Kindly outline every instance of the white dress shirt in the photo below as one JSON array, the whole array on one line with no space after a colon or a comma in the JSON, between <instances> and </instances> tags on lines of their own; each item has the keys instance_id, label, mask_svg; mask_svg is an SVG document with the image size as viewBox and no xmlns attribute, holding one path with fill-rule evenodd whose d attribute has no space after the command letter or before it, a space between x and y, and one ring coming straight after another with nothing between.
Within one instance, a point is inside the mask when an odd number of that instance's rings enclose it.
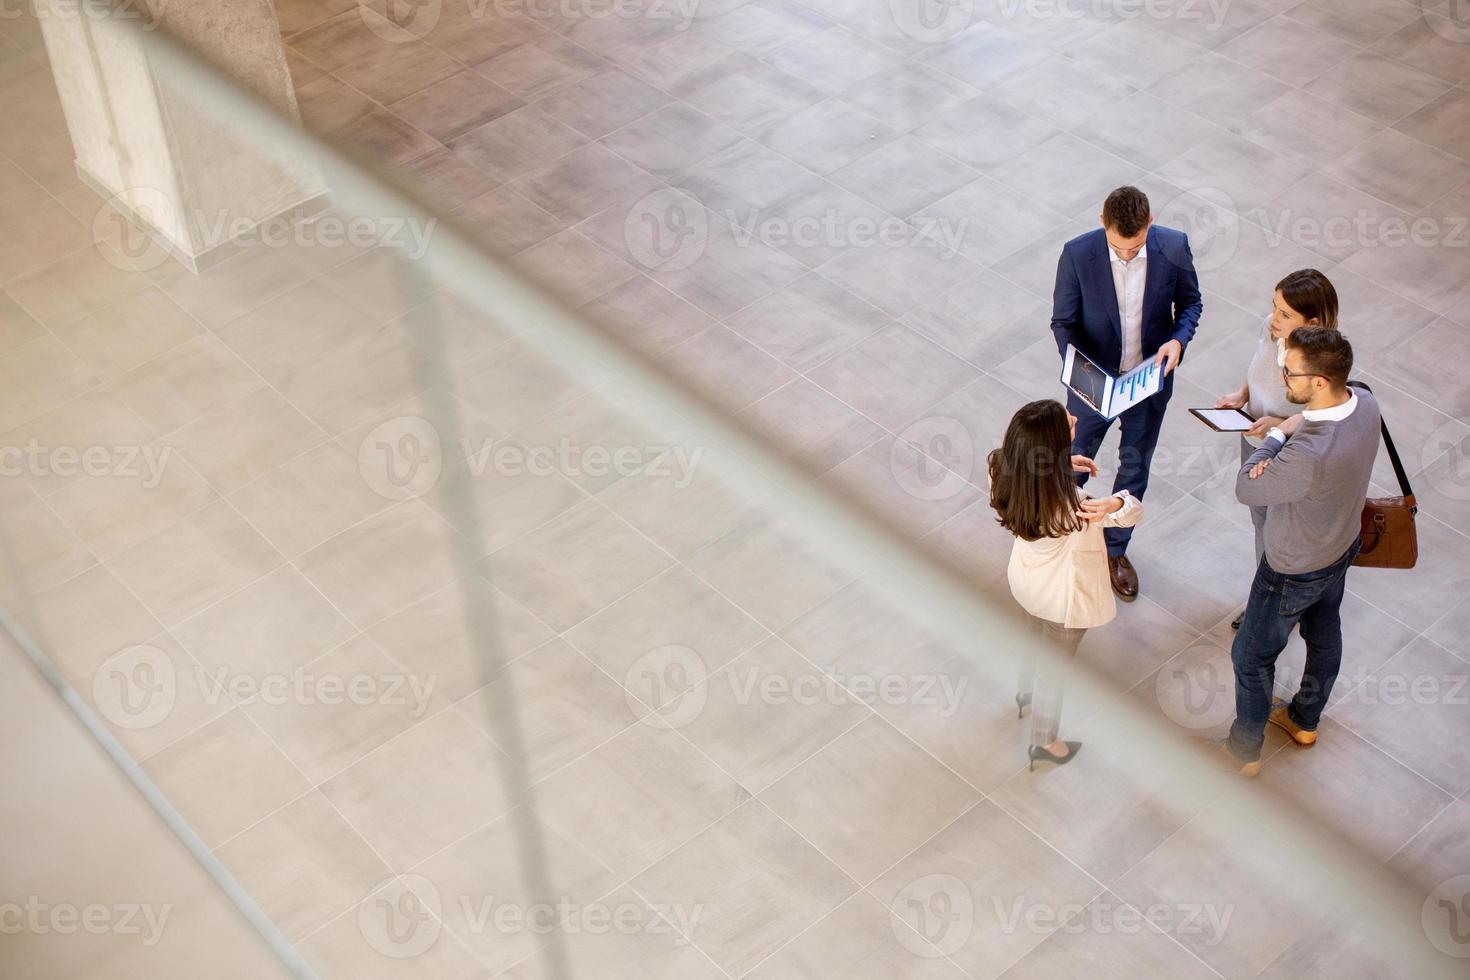
<instances>
[{"instance_id":1,"label":"white dress shirt","mask_svg":"<svg viewBox=\"0 0 1470 980\"><path fill-rule=\"evenodd\" d=\"M1141 334L1142 330L1143 300L1147 266L1146 243L1132 260L1124 261L1119 257L1116 250L1109 245L1110 265L1116 292L1122 329L1122 355L1119 372L1124 373L1141 363L1144 358Z\"/></svg>"},{"instance_id":2,"label":"white dress shirt","mask_svg":"<svg viewBox=\"0 0 1470 980\"><path fill-rule=\"evenodd\" d=\"M1358 402L1356 393L1349 389L1349 398L1339 405L1317 410L1306 409L1301 412L1304 421L1340 421L1350 416L1356 408ZM1278 427L1272 427L1267 434L1266 439L1275 439L1283 443L1287 442L1287 435Z\"/></svg>"}]
</instances>

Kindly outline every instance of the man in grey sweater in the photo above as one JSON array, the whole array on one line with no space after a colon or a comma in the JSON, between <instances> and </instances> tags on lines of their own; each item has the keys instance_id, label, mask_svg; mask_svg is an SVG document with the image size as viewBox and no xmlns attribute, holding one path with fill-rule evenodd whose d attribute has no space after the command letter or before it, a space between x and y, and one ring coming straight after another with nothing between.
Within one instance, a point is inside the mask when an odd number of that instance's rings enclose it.
<instances>
[{"instance_id":1,"label":"man in grey sweater","mask_svg":"<svg viewBox=\"0 0 1470 980\"><path fill-rule=\"evenodd\" d=\"M1258 566L1244 617L1232 649L1238 713L1221 753L1226 763L1248 777L1258 774L1266 724L1277 724L1301 746L1315 744L1317 726L1340 668L1342 649L1340 612L1347 571L1359 549L1361 515L1380 438L1380 410L1371 392L1346 386L1353 363L1352 347L1337 329L1304 326L1288 337L1284 376L1289 400L1304 410L1270 431L1263 445L1241 466L1235 490L1240 503L1266 506L1265 555ZM1275 663L1297 625L1308 649L1301 687L1289 705L1273 701Z\"/></svg>"}]
</instances>

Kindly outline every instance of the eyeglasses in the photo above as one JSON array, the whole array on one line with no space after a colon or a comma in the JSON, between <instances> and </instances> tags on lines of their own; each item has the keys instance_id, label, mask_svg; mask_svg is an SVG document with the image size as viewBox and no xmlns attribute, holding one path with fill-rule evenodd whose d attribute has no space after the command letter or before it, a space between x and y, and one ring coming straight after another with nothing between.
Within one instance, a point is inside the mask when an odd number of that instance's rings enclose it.
<instances>
[{"instance_id":1,"label":"eyeglasses","mask_svg":"<svg viewBox=\"0 0 1470 980\"><path fill-rule=\"evenodd\" d=\"M1283 366L1281 372L1283 379L1288 380L1296 378L1309 377L1319 377L1326 378L1327 376L1317 373L1311 373L1307 372L1301 373L1296 373L1290 372L1287 368Z\"/></svg>"}]
</instances>

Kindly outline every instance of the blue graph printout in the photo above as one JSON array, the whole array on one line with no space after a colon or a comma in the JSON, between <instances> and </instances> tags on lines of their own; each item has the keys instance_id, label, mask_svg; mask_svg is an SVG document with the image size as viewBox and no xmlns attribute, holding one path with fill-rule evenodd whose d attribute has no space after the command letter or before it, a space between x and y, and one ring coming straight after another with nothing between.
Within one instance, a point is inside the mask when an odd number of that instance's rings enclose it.
<instances>
[{"instance_id":1,"label":"blue graph printout","mask_svg":"<svg viewBox=\"0 0 1470 980\"><path fill-rule=\"evenodd\" d=\"M1115 378L1070 344L1065 355L1061 381L1086 404L1105 418L1113 418L1161 390L1164 374L1152 358L1147 359L1128 372Z\"/></svg>"}]
</instances>

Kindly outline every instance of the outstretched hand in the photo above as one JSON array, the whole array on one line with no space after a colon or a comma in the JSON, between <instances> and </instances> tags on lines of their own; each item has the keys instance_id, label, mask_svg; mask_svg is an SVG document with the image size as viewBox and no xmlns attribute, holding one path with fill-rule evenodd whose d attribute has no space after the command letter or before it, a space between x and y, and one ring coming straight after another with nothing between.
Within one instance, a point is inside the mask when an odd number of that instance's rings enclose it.
<instances>
[{"instance_id":1,"label":"outstretched hand","mask_svg":"<svg viewBox=\"0 0 1470 980\"><path fill-rule=\"evenodd\" d=\"M1076 454L1071 457L1072 468L1075 473L1085 473L1093 477L1097 476L1099 472L1097 465L1091 458L1080 454Z\"/></svg>"}]
</instances>

